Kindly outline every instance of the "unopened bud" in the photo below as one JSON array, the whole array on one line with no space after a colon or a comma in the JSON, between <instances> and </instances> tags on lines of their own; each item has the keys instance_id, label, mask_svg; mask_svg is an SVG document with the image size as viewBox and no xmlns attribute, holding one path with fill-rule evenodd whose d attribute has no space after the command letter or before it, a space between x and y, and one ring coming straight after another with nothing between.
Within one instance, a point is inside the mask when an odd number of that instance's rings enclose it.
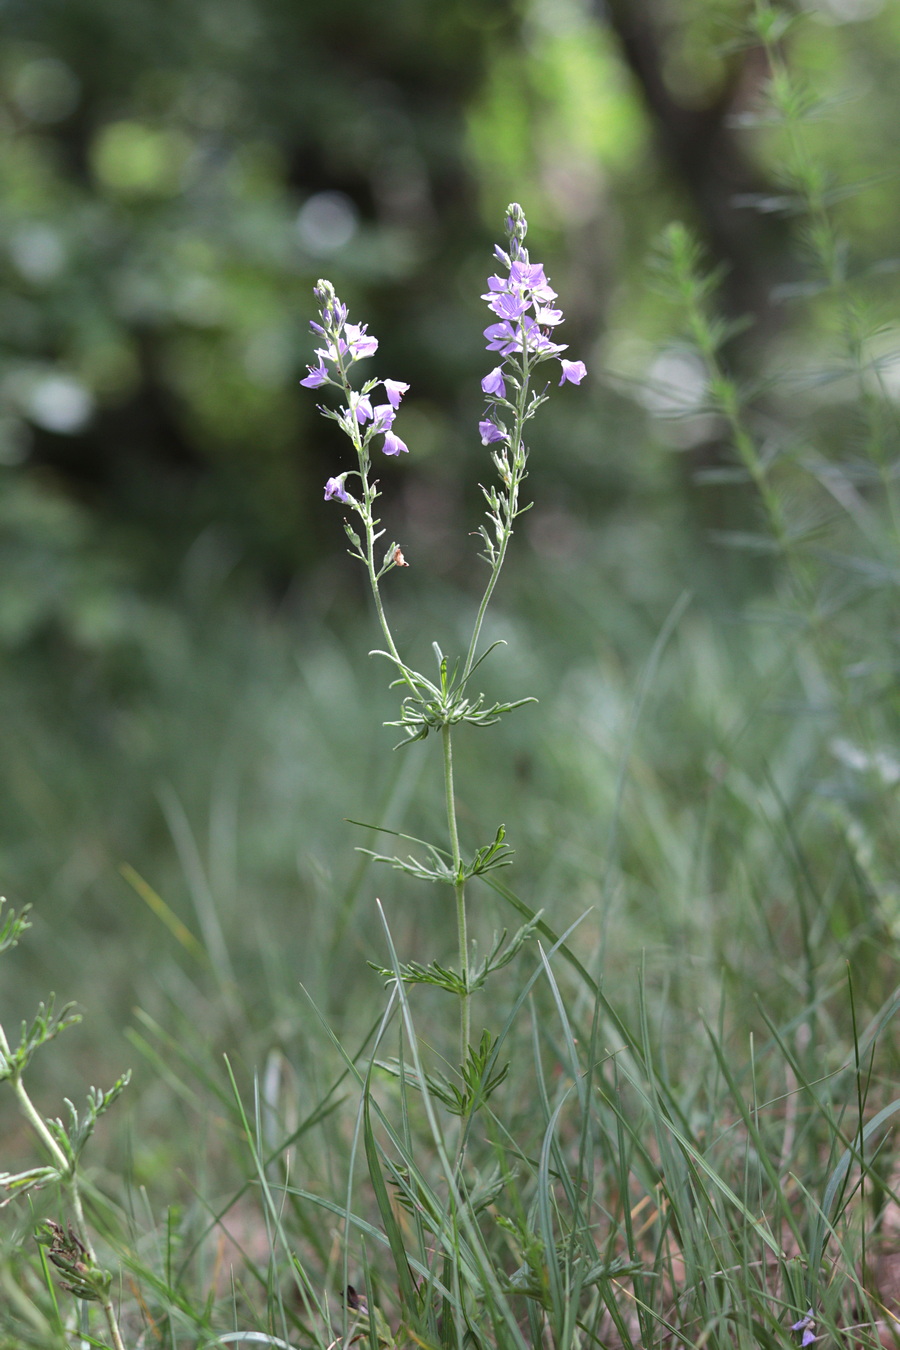
<instances>
[{"instance_id":1,"label":"unopened bud","mask_svg":"<svg viewBox=\"0 0 900 1350\"><path fill-rule=\"evenodd\" d=\"M527 223L522 206L515 202L508 205L506 220L506 231L511 243L514 239L520 245L524 242L527 232Z\"/></svg>"}]
</instances>

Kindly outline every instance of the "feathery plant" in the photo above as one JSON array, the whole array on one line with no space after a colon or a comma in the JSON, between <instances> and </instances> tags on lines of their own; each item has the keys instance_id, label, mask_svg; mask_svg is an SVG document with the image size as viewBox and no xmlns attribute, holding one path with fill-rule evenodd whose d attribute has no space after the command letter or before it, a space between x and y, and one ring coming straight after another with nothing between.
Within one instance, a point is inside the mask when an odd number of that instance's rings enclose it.
<instances>
[{"instance_id":1,"label":"feathery plant","mask_svg":"<svg viewBox=\"0 0 900 1350\"><path fill-rule=\"evenodd\" d=\"M757 0L740 41L762 50L769 70L756 106L740 114L740 124L770 137L778 191L743 200L743 206L787 217L803 269L796 281L777 290L782 314L798 323L801 341L825 347L824 359L767 371L755 382L738 381L729 370L727 351L736 326L722 321L715 306L720 274L705 267L702 248L682 224L668 227L653 263L655 283L682 315L682 340L691 347L706 375L705 411L715 418L738 463L709 476L752 486L758 519L757 529L720 533L721 543L774 558L775 601L761 617L777 624L783 636L781 658L769 684L772 690L794 671L800 675L799 706L828 730L827 749L852 787L829 790L831 820L839 823L850 851L879 902L874 920L887 938L896 932L898 916L895 888L885 883L884 825L873 827L873 816L898 815L892 787L898 776L896 709L891 693L898 668L894 630L900 558L897 506L897 461L900 421L887 377L898 356L879 288L887 264L859 257L842 223L840 210L870 184L840 182L821 151L821 128L839 114L843 101L819 94L791 64L789 42L798 18L782 8ZM816 417L809 400L824 395L836 411L831 421Z\"/></svg>"},{"instance_id":2,"label":"feathery plant","mask_svg":"<svg viewBox=\"0 0 900 1350\"><path fill-rule=\"evenodd\" d=\"M798 16L757 0L739 42L763 51L768 71L756 107L740 114L740 123L768 136L778 192L744 199L743 206L782 214L789 221L803 270L797 281L778 289L783 315L801 320L800 335L827 348L822 362L769 371L757 382L741 382L729 371L728 344L741 326L722 321L715 304L721 275L705 266L702 248L682 224L668 227L653 262L655 282L683 317L681 334L706 373L704 412L712 415L737 465L708 475L714 481L744 482L753 490L757 529L720 533L720 543L772 556L776 598L768 610L753 616L776 622L783 636L779 656L765 683L765 696L775 696L794 679L800 686L790 708L819 722L818 757L828 756L839 771L810 767L818 781L804 807L809 822L827 830L826 877L816 877L809 846L791 823L788 848L794 851L807 997L801 1046L790 1060L822 1113L810 1134L831 1170L820 1206L810 1206L804 1229L785 1211L796 1245L805 1252L802 1282L791 1281L798 1304L807 1301L808 1309L792 1326L803 1346L819 1339L815 1313L831 1302L831 1317L839 1324L836 1268L865 1265L888 1200L878 1156L900 1106L877 1092L873 1040L854 1026L854 1049L824 1093L808 1077L822 1067L821 1046L833 1022L816 937L832 927L851 970L850 1000L853 1007L854 982L884 998L873 1025L882 1030L897 1014L895 975L880 957L896 961L898 933L897 891L889 875L897 826L898 732L896 713L896 590L900 567L896 501L900 423L886 374L897 359L896 349L885 348L886 315L879 313L881 265L860 258L841 223L841 207L869 185L839 182L813 134L839 111L840 101L821 96L792 65L789 45ZM831 1222L843 1209L858 1215L871 1206L876 1222L853 1229L857 1248L844 1246ZM830 422L816 417L810 401L824 393L841 412ZM851 866L842 883L834 845L841 837ZM871 1326L858 1326L856 1344L879 1343ZM826 1253L830 1243L839 1249L831 1280ZM867 1305L867 1294L856 1288L857 1310ZM859 1169L856 1184L848 1186L850 1169ZM814 330L801 328L812 315Z\"/></svg>"},{"instance_id":3,"label":"feathery plant","mask_svg":"<svg viewBox=\"0 0 900 1350\"><path fill-rule=\"evenodd\" d=\"M48 1185L57 1185L68 1202L73 1218L64 1226L53 1220L46 1220L38 1239L53 1266L63 1275L62 1286L85 1304L99 1303L114 1350L125 1350L111 1293L113 1276L99 1265L86 1222L79 1171L81 1155L99 1119L117 1099L131 1077L124 1073L108 1091L91 1088L82 1113L67 1098L68 1120L42 1118L25 1087L24 1076L34 1054L81 1018L70 1003L56 1011L52 995L46 1005L42 1003L30 1024L23 1023L19 1040L10 1040L0 1025L0 1082L9 1082L21 1114L51 1161L15 1174L0 1173L0 1187L7 1192L6 1202ZM30 925L26 911L2 913L6 901L0 898L0 955L15 946Z\"/></svg>"},{"instance_id":4,"label":"feathery plant","mask_svg":"<svg viewBox=\"0 0 900 1350\"><path fill-rule=\"evenodd\" d=\"M776 555L783 564L789 602L838 687L832 690L835 702L862 703L846 683L841 646L833 640L849 610L894 583L897 541L895 449L899 424L884 374L897 359L896 349L878 350L876 340L885 333L885 317L877 314L882 264L859 260L840 224L839 208L869 186L839 182L809 133L840 113L841 100L819 95L790 63L786 44L799 17L757 0L739 44L761 49L769 69L755 108L738 114L739 125L774 138L772 157L779 192L742 197L741 207L787 217L803 269L799 279L778 288L776 298L788 319L803 304L802 318L812 315L827 344L826 362L770 371L755 381L740 381L729 372L727 345L746 325L721 320L715 302L722 272L705 268L702 247L681 223L668 226L652 264L655 284L683 315L682 338L698 357L707 378L703 410L715 416L740 468L728 480L751 483L761 509L760 532L721 535L722 543ZM827 426L815 427L810 416L800 423L794 405L809 413L803 395L836 387L853 412L837 454ZM864 554L837 551L848 544L848 526ZM814 336L801 328L801 338L809 342Z\"/></svg>"}]
</instances>

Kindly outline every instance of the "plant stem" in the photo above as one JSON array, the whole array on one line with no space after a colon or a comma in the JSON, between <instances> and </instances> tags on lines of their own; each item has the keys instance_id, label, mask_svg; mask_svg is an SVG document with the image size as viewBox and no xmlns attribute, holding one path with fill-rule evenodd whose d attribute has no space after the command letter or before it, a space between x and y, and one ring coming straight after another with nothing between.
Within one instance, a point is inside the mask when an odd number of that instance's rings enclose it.
<instances>
[{"instance_id":1,"label":"plant stem","mask_svg":"<svg viewBox=\"0 0 900 1350\"><path fill-rule=\"evenodd\" d=\"M462 679L466 679L470 673L474 663L478 641L485 616L504 561L509 539L512 533L511 522L502 536L496 559L492 567L492 571L479 607L465 664ZM517 482L514 487L519 487Z\"/></svg>"},{"instance_id":2,"label":"plant stem","mask_svg":"<svg viewBox=\"0 0 900 1350\"><path fill-rule=\"evenodd\" d=\"M378 620L389 651L410 688L415 692L415 688L401 659L389 626L380 593L378 574L375 563L376 523L372 509L378 492L369 482L370 459L356 420L352 418L351 425L346 427L357 456L359 477L362 489L362 503L357 512L364 526L366 538L365 563ZM353 391L343 357L338 349L337 364L342 388L347 400L348 407L352 406L351 395Z\"/></svg>"},{"instance_id":3,"label":"plant stem","mask_svg":"<svg viewBox=\"0 0 900 1350\"><path fill-rule=\"evenodd\" d=\"M122 1340L114 1310L110 1300L107 1300L102 1304L113 1343L114 1350L125 1350L124 1344Z\"/></svg>"},{"instance_id":4,"label":"plant stem","mask_svg":"<svg viewBox=\"0 0 900 1350\"><path fill-rule=\"evenodd\" d=\"M442 742L446 807L455 881L454 885L459 953L460 972L466 991L461 997L460 1036L461 1064L465 1064L470 1040L469 962L465 897L465 882L462 878L462 863L457 822L453 780L451 728L446 723L442 728ZM376 525L373 509L377 491L369 482L370 462L367 449L357 426L353 425L349 432L357 455L362 493L361 509L358 513L365 528L365 564L378 619L388 650L409 687L414 693L418 692L400 656L389 625L380 593L378 570L375 563ZM502 540L502 550L492 572L491 582L482 603L467 667L471 664L471 655L502 560L509 534ZM341 359L339 362L340 372L349 406L351 387Z\"/></svg>"},{"instance_id":5,"label":"plant stem","mask_svg":"<svg viewBox=\"0 0 900 1350\"><path fill-rule=\"evenodd\" d=\"M514 520L519 513L518 506L519 489L525 474L526 454L522 440L523 429L526 418L530 371L527 349L523 353L521 380L517 397L513 432L511 438L512 463L509 481L504 485L506 489L504 518L496 555L492 564L491 571L477 614L462 676L463 683L468 677L475 661L478 642L486 613L503 566Z\"/></svg>"},{"instance_id":6,"label":"plant stem","mask_svg":"<svg viewBox=\"0 0 900 1350\"><path fill-rule=\"evenodd\" d=\"M69 1183L71 1199L82 1242L93 1265L98 1266L96 1253L91 1242L85 1219L77 1175L73 1171ZM124 1344L121 1337L115 1312L111 1299L106 1295L100 1300L115 1350L124 1350Z\"/></svg>"},{"instance_id":7,"label":"plant stem","mask_svg":"<svg viewBox=\"0 0 900 1350\"><path fill-rule=\"evenodd\" d=\"M70 1163L36 1110L20 1078L16 1075L11 1081L22 1113L39 1137L62 1174L62 1179L66 1178L70 1171Z\"/></svg>"},{"instance_id":8,"label":"plant stem","mask_svg":"<svg viewBox=\"0 0 900 1350\"><path fill-rule=\"evenodd\" d=\"M475 665L480 633L505 559L514 521L519 513L519 489L524 478L527 456L522 438L524 424L533 413L536 399L529 408L530 360L524 325L521 326L521 366L516 378L517 394L514 407L513 430L503 453L494 456L502 482L502 490L489 497L489 516L494 528L494 539L487 544L491 571L476 616L460 683L465 683ZM387 558L380 569L375 563L376 525L374 506L379 490L368 479L371 466L368 445L373 429L364 435L354 415L354 395L339 339L333 343L340 384L346 397L348 412L340 421L356 451L362 500L353 504L365 530L365 548L351 535L355 555L365 563L374 605L390 657L396 664L406 684L417 698L422 697L413 676L401 659L386 617L378 580L391 563ZM461 1064L465 1066L471 1038L470 973L465 888L454 792L451 726L449 720L441 726L446 811L453 871L460 975L465 990L461 996L460 1035ZM527 252L521 255L527 263Z\"/></svg>"},{"instance_id":9,"label":"plant stem","mask_svg":"<svg viewBox=\"0 0 900 1350\"><path fill-rule=\"evenodd\" d=\"M374 560L375 539L374 534L374 521L369 507L364 520L366 531L366 562L370 585L380 625L390 652L400 669L405 670L401 660L388 623L380 593L379 583ZM364 489L367 499L370 491L366 473L362 472L361 476L363 480ZM410 678L404 675L408 684Z\"/></svg>"},{"instance_id":10,"label":"plant stem","mask_svg":"<svg viewBox=\"0 0 900 1350\"><path fill-rule=\"evenodd\" d=\"M509 475L504 482L505 494L500 498L502 515L491 571L476 617L460 683L467 681L475 662L479 640L485 617L503 566L515 519L518 514L519 488L524 477L527 456L522 438L523 429L527 416L530 371L527 344L523 343L521 377L517 393L514 422L510 448ZM452 749L450 727L446 724L442 729L445 785L448 825L454 869L457 879L454 886L455 893L460 969L466 988L461 1007L461 1064L465 1066L471 1037L471 1012L469 984L469 961L464 881L461 877L461 862L453 787Z\"/></svg>"},{"instance_id":11,"label":"plant stem","mask_svg":"<svg viewBox=\"0 0 900 1350\"><path fill-rule=\"evenodd\" d=\"M465 986L465 992L461 997L460 1041L461 1064L465 1064L469 1048L471 1019L469 981L469 961L465 896L465 882L461 874L461 856L456 815L453 775L451 727L446 724L441 728L444 771L444 781L448 827L451 847L453 869L456 879L454 883L460 970L460 974Z\"/></svg>"}]
</instances>

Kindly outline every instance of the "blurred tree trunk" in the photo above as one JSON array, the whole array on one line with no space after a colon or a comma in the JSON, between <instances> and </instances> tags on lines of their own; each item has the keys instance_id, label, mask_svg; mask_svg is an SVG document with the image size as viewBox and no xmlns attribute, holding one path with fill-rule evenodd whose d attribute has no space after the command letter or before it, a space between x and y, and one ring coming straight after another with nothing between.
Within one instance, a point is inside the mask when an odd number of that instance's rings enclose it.
<instances>
[{"instance_id":1,"label":"blurred tree trunk","mask_svg":"<svg viewBox=\"0 0 900 1350\"><path fill-rule=\"evenodd\" d=\"M734 113L751 108L767 72L761 50L747 47L731 56L721 84L704 105L686 106L677 97L664 76L674 19L666 17L666 7L640 0L595 0L598 14L616 35L625 61L636 80L653 127L660 161L688 207L688 222L705 244L711 265L725 264L718 300L722 317L729 321L751 320L726 343L725 358L738 379L753 379L768 341L782 319L772 300L774 286L786 276L789 234L783 219L740 204L740 197L773 192L745 151L745 135L733 122ZM755 518L756 497L740 486L707 485L702 493L696 490L698 472L734 462L733 446L717 433L692 446L681 460L685 474L686 499L700 529L746 528Z\"/></svg>"},{"instance_id":2,"label":"blurred tree trunk","mask_svg":"<svg viewBox=\"0 0 900 1350\"><path fill-rule=\"evenodd\" d=\"M685 106L677 100L665 78L667 37L673 25L660 18L661 8L640 0L596 0L596 10L616 35L625 61L635 78L652 122L661 161L692 208L693 225L702 235L713 261L727 264L728 269L721 296L728 318L753 317L755 329L772 326L771 290L781 275L787 235L782 220L735 204L741 196L771 191L744 150L744 134L729 122L733 114L751 103L766 73L760 50L748 49L733 55L721 86L704 106Z\"/></svg>"}]
</instances>

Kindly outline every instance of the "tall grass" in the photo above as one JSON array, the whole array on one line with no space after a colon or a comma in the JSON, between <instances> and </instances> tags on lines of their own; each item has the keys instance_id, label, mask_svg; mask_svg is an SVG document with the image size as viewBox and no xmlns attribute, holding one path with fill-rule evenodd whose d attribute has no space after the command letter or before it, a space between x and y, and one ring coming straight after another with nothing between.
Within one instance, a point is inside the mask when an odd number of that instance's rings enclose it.
<instances>
[{"instance_id":1,"label":"tall grass","mask_svg":"<svg viewBox=\"0 0 900 1350\"><path fill-rule=\"evenodd\" d=\"M729 455L718 471L744 492L752 525L717 542L767 559L766 579L730 626L678 587L624 618L560 559L522 553L496 618L519 698L535 692L541 704L455 745L456 808L463 833L492 838L498 799L517 850L515 869L472 878L464 965L468 983L503 930L525 926L527 940L484 989L466 989L462 1042L443 990L415 982L417 960L444 971L459 928L442 892L372 863L385 837L430 837L443 812L426 742L386 759L388 707L350 637L310 621L301 660L276 625L256 632L262 664L238 657L246 642L185 635L182 672L192 672L178 722L165 699L135 726L171 771L155 796L170 839L168 871L148 876L159 848L129 859L119 893L166 952L129 1035L143 1062L133 1120L84 1163L33 1105L24 1112L47 1156L15 1164L12 1191L36 1185L4 1210L0 1346L284 1346L571 1347L884 1345L897 1343L895 1118L898 894L893 874L900 770L896 704L896 430L878 296L841 231L845 186L828 182L815 136L827 111L792 66L789 16L759 3L747 33L769 62L765 97L747 120L765 140L797 238L798 273L784 323L816 343L821 360L796 371L774 366L751 388L729 372L729 332L718 319L717 280L685 227L669 228L654 258L653 279L670 299L673 331L706 373L704 407ZM434 590L397 607L398 632L441 625L464 634L472 605ZM203 772L177 767L186 723L209 730ZM279 839L296 827L299 885L272 865ZM0 1048L19 1099L27 1069L8 1027ZM584 567L604 565L604 540L583 541ZM334 800L370 829L335 826ZM40 1018L23 1043L32 1049L55 1028ZM628 625L633 636L624 656L611 639ZM212 782L203 822L197 788ZM241 693L223 721L237 669ZM353 781L377 782L374 803Z\"/></svg>"}]
</instances>

